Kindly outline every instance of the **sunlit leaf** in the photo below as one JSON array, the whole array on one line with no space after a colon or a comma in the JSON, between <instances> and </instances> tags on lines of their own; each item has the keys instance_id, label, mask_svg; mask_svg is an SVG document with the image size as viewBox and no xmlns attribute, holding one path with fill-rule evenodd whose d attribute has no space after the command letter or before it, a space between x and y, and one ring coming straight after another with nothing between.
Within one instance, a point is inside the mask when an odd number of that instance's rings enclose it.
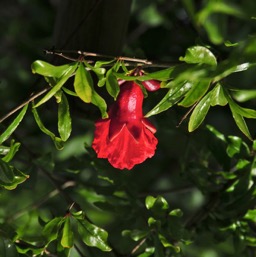
<instances>
[{"instance_id":1,"label":"sunlit leaf","mask_svg":"<svg viewBox=\"0 0 256 257\"><path fill-rule=\"evenodd\" d=\"M211 92L211 106L217 106L215 105L225 106L228 102L225 95L223 88L220 84L217 84Z\"/></svg>"},{"instance_id":2,"label":"sunlit leaf","mask_svg":"<svg viewBox=\"0 0 256 257\"><path fill-rule=\"evenodd\" d=\"M75 75L74 86L75 91L79 98L83 100L84 102L89 103L91 102L93 87L93 81L89 71L88 72L82 62L80 65L79 65Z\"/></svg>"},{"instance_id":3,"label":"sunlit leaf","mask_svg":"<svg viewBox=\"0 0 256 257\"><path fill-rule=\"evenodd\" d=\"M33 62L31 67L33 73L36 73L46 77L52 77L59 78L66 74L68 70L69 70L71 66L76 66L76 63L72 63L59 66L55 66L51 64L41 60L36 60L38 61Z\"/></svg>"},{"instance_id":4,"label":"sunlit leaf","mask_svg":"<svg viewBox=\"0 0 256 257\"><path fill-rule=\"evenodd\" d=\"M216 58L215 57L211 51L207 48L203 46L192 46L194 47L190 47L186 50L185 57L182 57L178 58L182 61L184 61L187 63L198 64L202 63L211 65L212 66L216 66L217 64Z\"/></svg>"},{"instance_id":5,"label":"sunlit leaf","mask_svg":"<svg viewBox=\"0 0 256 257\"><path fill-rule=\"evenodd\" d=\"M92 104L96 105L99 109L101 113L102 117L102 118L106 118L108 117L107 110L107 105L104 99L94 90L92 94Z\"/></svg>"},{"instance_id":6,"label":"sunlit leaf","mask_svg":"<svg viewBox=\"0 0 256 257\"><path fill-rule=\"evenodd\" d=\"M149 117L153 115L155 115L167 110L168 109L181 100L187 92L191 89L192 85L191 83L187 83L183 84L180 84L170 89L169 90L162 100L151 110L145 115L145 117Z\"/></svg>"},{"instance_id":7,"label":"sunlit leaf","mask_svg":"<svg viewBox=\"0 0 256 257\"><path fill-rule=\"evenodd\" d=\"M63 141L66 141L69 137L71 133L72 127L71 122L71 118L69 108L69 104L67 99L64 93L62 93L61 100L58 105L58 129L60 136Z\"/></svg>"},{"instance_id":8,"label":"sunlit leaf","mask_svg":"<svg viewBox=\"0 0 256 257\"><path fill-rule=\"evenodd\" d=\"M43 104L47 101L59 91L66 82L72 75L76 69L77 65L72 65L74 66L70 66L65 72L55 86L34 106L37 107L38 107Z\"/></svg>"},{"instance_id":9,"label":"sunlit leaf","mask_svg":"<svg viewBox=\"0 0 256 257\"><path fill-rule=\"evenodd\" d=\"M207 91L210 85L210 81L208 80L203 80L196 83L194 83L192 87L185 96L184 99L178 104L184 107L188 107L192 105L197 101L202 98Z\"/></svg>"},{"instance_id":10,"label":"sunlit leaf","mask_svg":"<svg viewBox=\"0 0 256 257\"><path fill-rule=\"evenodd\" d=\"M22 109L20 113L18 115L14 120L8 127L0 136L0 144L1 144L8 139L11 135L16 129L22 120L26 113L28 106L28 104L26 104Z\"/></svg>"},{"instance_id":11,"label":"sunlit leaf","mask_svg":"<svg viewBox=\"0 0 256 257\"><path fill-rule=\"evenodd\" d=\"M210 92L205 96L204 96L202 100L199 101L199 102L193 111L190 117L188 128L189 132L191 132L198 128L205 118L207 114L211 104L211 92Z\"/></svg>"}]
</instances>

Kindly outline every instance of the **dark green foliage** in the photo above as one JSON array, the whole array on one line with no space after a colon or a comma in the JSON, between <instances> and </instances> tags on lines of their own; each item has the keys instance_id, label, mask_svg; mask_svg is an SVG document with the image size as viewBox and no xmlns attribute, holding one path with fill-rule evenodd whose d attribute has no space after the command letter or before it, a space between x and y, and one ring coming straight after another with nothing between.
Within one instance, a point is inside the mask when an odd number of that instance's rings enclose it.
<instances>
[{"instance_id":1,"label":"dark green foliage","mask_svg":"<svg viewBox=\"0 0 256 257\"><path fill-rule=\"evenodd\" d=\"M0 61L1 68L6 75L1 74L0 81L2 114L0 140L0 186L1 192L0 207L0 257L42 256L81 257L114 257L125 256L148 257L211 257L255 257L256 237L256 187L255 183L256 159L255 121L256 117L255 68L256 62L255 1L195 1L135 0L133 4L124 55L136 57L121 57L87 54L71 49L63 55L57 50L51 53L61 64L39 55L37 43L26 35L20 41L18 58L14 58L15 52ZM110 104L115 101L120 91L118 80L136 81L143 88L142 81L153 79L161 81L161 87L157 92L145 92L144 106L145 116L150 118L157 128L156 136L159 141L156 155L129 171L117 171L104 159L98 159L91 146L95 121L100 118L107 118ZM10 39L15 46L21 29L30 28L31 34L41 42L51 34L48 23L43 21L45 16L51 20L54 14L49 5L27 0L18 2L16 8L27 12L34 22L32 27L24 17L20 25L14 17L6 32L0 32L6 42ZM32 89L33 93L27 101L20 103L19 92L29 97L28 85L34 77L38 79ZM7 119L8 109L15 104L20 106ZM143 69L143 76L131 76L133 69ZM29 59L20 61L22 54ZM28 67L32 63L32 74ZM11 11L3 16L11 16Z\"/></svg>"}]
</instances>

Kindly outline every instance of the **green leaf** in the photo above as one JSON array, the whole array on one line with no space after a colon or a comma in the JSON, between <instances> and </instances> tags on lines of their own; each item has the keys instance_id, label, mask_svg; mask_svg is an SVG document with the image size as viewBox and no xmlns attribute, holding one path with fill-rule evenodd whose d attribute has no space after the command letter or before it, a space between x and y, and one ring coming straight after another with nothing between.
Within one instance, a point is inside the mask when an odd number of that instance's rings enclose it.
<instances>
[{"instance_id":1,"label":"green leaf","mask_svg":"<svg viewBox=\"0 0 256 257\"><path fill-rule=\"evenodd\" d=\"M73 232L71 226L70 216L67 216L63 219L65 219L63 229L62 231L61 244L64 248L71 248L74 244L74 237Z\"/></svg>"},{"instance_id":2,"label":"green leaf","mask_svg":"<svg viewBox=\"0 0 256 257\"><path fill-rule=\"evenodd\" d=\"M165 69L160 70L155 72L145 74L142 76L130 76L126 73L118 73L113 71L113 75L114 74L116 78L121 79L128 81L132 81L137 80L142 81L154 79L161 81L165 81L170 79L173 75L176 66L172 66L172 67Z\"/></svg>"},{"instance_id":3,"label":"green leaf","mask_svg":"<svg viewBox=\"0 0 256 257\"><path fill-rule=\"evenodd\" d=\"M181 100L187 92L191 89L192 85L192 84L188 82L186 83L184 85L184 83L176 85L170 89L161 101L151 110L144 116L146 117L150 117L150 116L158 114L168 109Z\"/></svg>"},{"instance_id":4,"label":"green leaf","mask_svg":"<svg viewBox=\"0 0 256 257\"><path fill-rule=\"evenodd\" d=\"M107 105L104 99L94 90L92 94L92 104L96 105L99 109L101 113L102 118L106 118L108 117L107 110Z\"/></svg>"},{"instance_id":5,"label":"green leaf","mask_svg":"<svg viewBox=\"0 0 256 257\"><path fill-rule=\"evenodd\" d=\"M87 103L90 103L92 98L93 85L93 81L91 76L89 72L88 72L83 64L84 63L80 63L76 72L75 77L74 84L74 88L76 93L80 99Z\"/></svg>"},{"instance_id":6,"label":"green leaf","mask_svg":"<svg viewBox=\"0 0 256 257\"><path fill-rule=\"evenodd\" d=\"M11 135L16 129L22 120L26 113L28 106L28 104L26 104L22 109L20 113L18 115L14 120L8 127L0 136L0 144L1 144L8 139Z\"/></svg>"},{"instance_id":7,"label":"green leaf","mask_svg":"<svg viewBox=\"0 0 256 257\"><path fill-rule=\"evenodd\" d=\"M242 139L236 136L230 136L228 137L229 141L229 144L226 151L227 151L228 156L231 158L236 154L238 154L240 152L242 144Z\"/></svg>"},{"instance_id":8,"label":"green leaf","mask_svg":"<svg viewBox=\"0 0 256 257\"><path fill-rule=\"evenodd\" d=\"M42 122L38 113L35 107L33 109L32 107L32 112L34 116L36 122L41 131L45 133L46 135L50 136L54 143L57 149L59 150L63 149L64 145L64 144L61 138L55 136L55 134L46 128Z\"/></svg>"},{"instance_id":9,"label":"green leaf","mask_svg":"<svg viewBox=\"0 0 256 257\"><path fill-rule=\"evenodd\" d=\"M245 219L249 220L255 223L256 221L256 209L249 209L245 215L244 218Z\"/></svg>"},{"instance_id":10,"label":"green leaf","mask_svg":"<svg viewBox=\"0 0 256 257\"><path fill-rule=\"evenodd\" d=\"M66 141L69 137L71 133L72 130L71 119L69 108L69 104L67 99L64 93L62 93L61 98L61 100L58 105L58 129L60 136L63 141Z\"/></svg>"},{"instance_id":11,"label":"green leaf","mask_svg":"<svg viewBox=\"0 0 256 257\"><path fill-rule=\"evenodd\" d=\"M211 106L217 106L215 105L225 106L228 102L227 100L222 86L218 83L213 89L211 92Z\"/></svg>"},{"instance_id":12,"label":"green leaf","mask_svg":"<svg viewBox=\"0 0 256 257\"><path fill-rule=\"evenodd\" d=\"M198 82L193 84L192 87L185 96L184 99L178 104L184 107L188 107L192 105L197 101L202 98L207 91L210 85L210 80L202 80Z\"/></svg>"},{"instance_id":13,"label":"green leaf","mask_svg":"<svg viewBox=\"0 0 256 257\"><path fill-rule=\"evenodd\" d=\"M0 145L0 155L7 155L9 153L10 149L11 148L6 146Z\"/></svg>"},{"instance_id":14,"label":"green leaf","mask_svg":"<svg viewBox=\"0 0 256 257\"><path fill-rule=\"evenodd\" d=\"M140 257L148 257L152 256L153 253L154 255L155 249L154 247L147 247L144 252L145 253L143 253L137 256Z\"/></svg>"},{"instance_id":15,"label":"green leaf","mask_svg":"<svg viewBox=\"0 0 256 257\"><path fill-rule=\"evenodd\" d=\"M14 174L13 170L9 164L0 159L0 182L1 186L3 183L4 185L7 184L11 184L14 180Z\"/></svg>"},{"instance_id":16,"label":"green leaf","mask_svg":"<svg viewBox=\"0 0 256 257\"><path fill-rule=\"evenodd\" d=\"M182 217L183 215L183 211L182 213L181 209L175 209L169 212L170 217L171 216L173 216Z\"/></svg>"},{"instance_id":17,"label":"green leaf","mask_svg":"<svg viewBox=\"0 0 256 257\"><path fill-rule=\"evenodd\" d=\"M251 134L243 117L250 118L256 118L256 111L251 109L243 108L236 104L233 100L228 94L229 93L225 92L227 100L228 100L229 106L232 113L232 115L239 129L251 140L252 140Z\"/></svg>"},{"instance_id":18,"label":"green leaf","mask_svg":"<svg viewBox=\"0 0 256 257\"><path fill-rule=\"evenodd\" d=\"M211 51L207 48L202 46L194 46L192 47L191 47L186 50L185 57L180 57L179 60L181 61L185 61L186 63L197 64L203 64L201 63L207 64L212 66L216 66L217 65L217 61L215 57Z\"/></svg>"},{"instance_id":19,"label":"green leaf","mask_svg":"<svg viewBox=\"0 0 256 257\"><path fill-rule=\"evenodd\" d=\"M62 89L66 94L77 97L77 94L73 91L70 90L63 86Z\"/></svg>"},{"instance_id":20,"label":"green leaf","mask_svg":"<svg viewBox=\"0 0 256 257\"><path fill-rule=\"evenodd\" d=\"M96 247L103 251L110 251L112 250L110 246L107 243L108 234L104 229L100 228L95 225L90 223L86 220L77 220L78 222L78 231L81 236L84 243L89 246Z\"/></svg>"},{"instance_id":21,"label":"green leaf","mask_svg":"<svg viewBox=\"0 0 256 257\"><path fill-rule=\"evenodd\" d=\"M146 237L149 233L149 231L134 229L135 230L130 231L132 230L126 230L122 231L122 236L128 236L134 240L134 241L138 241Z\"/></svg>"},{"instance_id":22,"label":"green leaf","mask_svg":"<svg viewBox=\"0 0 256 257\"><path fill-rule=\"evenodd\" d=\"M103 61L96 61L94 66L95 68L99 68L105 65L108 65L114 62L116 60L114 59L115 60Z\"/></svg>"},{"instance_id":23,"label":"green leaf","mask_svg":"<svg viewBox=\"0 0 256 257\"><path fill-rule=\"evenodd\" d=\"M19 149L19 148L21 144L18 142L13 141L15 140L11 140L11 143L8 153L5 155L6 156L1 159L6 162L10 162L13 158Z\"/></svg>"},{"instance_id":24,"label":"green leaf","mask_svg":"<svg viewBox=\"0 0 256 257\"><path fill-rule=\"evenodd\" d=\"M152 196L147 196L145 200L145 204L147 209L151 210L156 214L160 214L165 213L165 209L166 211L169 207L167 201L161 196L157 196L156 198Z\"/></svg>"},{"instance_id":25,"label":"green leaf","mask_svg":"<svg viewBox=\"0 0 256 257\"><path fill-rule=\"evenodd\" d=\"M9 239L3 238L5 237L0 236L0 256L3 257L19 257L19 255L17 251L14 243Z\"/></svg>"},{"instance_id":26,"label":"green leaf","mask_svg":"<svg viewBox=\"0 0 256 257\"><path fill-rule=\"evenodd\" d=\"M33 107L38 107L47 101L59 91L66 82L72 75L76 69L77 65L72 65L74 66L69 66L69 68L68 68L60 79L52 89Z\"/></svg>"},{"instance_id":27,"label":"green leaf","mask_svg":"<svg viewBox=\"0 0 256 257\"><path fill-rule=\"evenodd\" d=\"M0 186L1 186L8 190L12 190L16 188L18 184L19 184L25 181L25 180L30 176L26 175L19 170L0 159Z\"/></svg>"},{"instance_id":28,"label":"green leaf","mask_svg":"<svg viewBox=\"0 0 256 257\"><path fill-rule=\"evenodd\" d=\"M237 101L240 102L245 102L249 100L253 100L256 99L256 90L252 89L245 90L241 89L237 90L234 90L232 93L233 98Z\"/></svg>"},{"instance_id":29,"label":"green leaf","mask_svg":"<svg viewBox=\"0 0 256 257\"><path fill-rule=\"evenodd\" d=\"M229 104L234 120L238 127L241 131L242 132L251 140L252 140L252 138L246 123L242 115L238 113L236 107L231 103L233 102L229 102Z\"/></svg>"},{"instance_id":30,"label":"green leaf","mask_svg":"<svg viewBox=\"0 0 256 257\"><path fill-rule=\"evenodd\" d=\"M31 67L32 69L32 73L36 73L46 77L50 77L59 78L66 74L68 70L69 70L71 66L75 66L78 64L76 63L72 63L59 66L55 66L44 61L38 60L34 62L33 62Z\"/></svg>"},{"instance_id":31,"label":"green leaf","mask_svg":"<svg viewBox=\"0 0 256 257\"><path fill-rule=\"evenodd\" d=\"M210 92L205 96L203 98L197 105L193 111L190 117L188 128L189 132L191 132L198 128L205 118L207 114L211 104L211 92Z\"/></svg>"},{"instance_id":32,"label":"green leaf","mask_svg":"<svg viewBox=\"0 0 256 257\"><path fill-rule=\"evenodd\" d=\"M115 99L116 99L116 98L119 93L120 89L117 79L113 74L112 69L108 70L108 71L106 75L106 88L109 94Z\"/></svg>"},{"instance_id":33,"label":"green leaf","mask_svg":"<svg viewBox=\"0 0 256 257\"><path fill-rule=\"evenodd\" d=\"M60 227L64 221L65 220L61 217L57 217L51 220L44 226L43 231L43 235L46 237L48 242L46 243L48 244L52 241L56 240L57 239Z\"/></svg>"},{"instance_id":34,"label":"green leaf","mask_svg":"<svg viewBox=\"0 0 256 257\"><path fill-rule=\"evenodd\" d=\"M8 190L12 190L16 188L17 186L25 181L30 177L14 167L10 167L13 169L14 177L14 179L11 184L9 184L3 185L4 188Z\"/></svg>"}]
</instances>

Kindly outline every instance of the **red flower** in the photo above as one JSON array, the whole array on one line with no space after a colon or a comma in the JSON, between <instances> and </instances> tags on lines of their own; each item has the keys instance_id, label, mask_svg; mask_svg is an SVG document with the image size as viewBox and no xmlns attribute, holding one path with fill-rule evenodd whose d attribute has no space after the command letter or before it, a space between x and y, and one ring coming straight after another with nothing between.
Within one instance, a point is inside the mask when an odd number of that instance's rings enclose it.
<instances>
[{"instance_id":1,"label":"red flower","mask_svg":"<svg viewBox=\"0 0 256 257\"><path fill-rule=\"evenodd\" d=\"M111 107L109 111L109 118L98 120L95 125L96 127L92 146L97 154L98 158L107 158L112 166L119 169L132 169L135 165L143 162L144 160L153 156L157 145L158 141L154 135L156 129L147 119L143 117L142 106L144 97L140 86L131 81L125 81L120 86L120 92L115 103Z\"/></svg>"}]
</instances>

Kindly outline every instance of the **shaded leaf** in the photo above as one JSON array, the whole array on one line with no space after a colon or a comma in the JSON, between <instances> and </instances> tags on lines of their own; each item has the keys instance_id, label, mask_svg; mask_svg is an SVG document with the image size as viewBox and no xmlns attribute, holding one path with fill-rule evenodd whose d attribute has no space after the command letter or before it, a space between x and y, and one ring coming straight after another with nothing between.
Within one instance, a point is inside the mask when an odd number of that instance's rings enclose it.
<instances>
[{"instance_id":1,"label":"shaded leaf","mask_svg":"<svg viewBox=\"0 0 256 257\"><path fill-rule=\"evenodd\" d=\"M71 119L69 108L69 104L67 99L64 93L62 93L61 98L61 100L58 105L58 129L60 136L63 141L66 141L69 137L71 133L72 130Z\"/></svg>"},{"instance_id":2,"label":"shaded leaf","mask_svg":"<svg viewBox=\"0 0 256 257\"><path fill-rule=\"evenodd\" d=\"M46 128L42 122L38 113L35 107L33 109L32 107L32 112L34 116L36 122L41 131L45 133L46 135L50 136L54 143L57 149L59 150L63 149L64 145L64 144L61 138L55 136L55 134Z\"/></svg>"},{"instance_id":3,"label":"shaded leaf","mask_svg":"<svg viewBox=\"0 0 256 257\"><path fill-rule=\"evenodd\" d=\"M133 230L126 230L122 231L122 235L124 236L128 236L134 240L134 241L138 241L146 237L149 233L149 231L135 229Z\"/></svg>"},{"instance_id":4,"label":"shaded leaf","mask_svg":"<svg viewBox=\"0 0 256 257\"><path fill-rule=\"evenodd\" d=\"M66 215L63 228L62 232L61 241L61 245L65 248L71 248L73 246L74 242L74 237L73 232L71 228L71 223L70 218L71 217L67 216Z\"/></svg>"},{"instance_id":5,"label":"shaded leaf","mask_svg":"<svg viewBox=\"0 0 256 257\"><path fill-rule=\"evenodd\" d=\"M120 90L120 89L117 79L114 75L112 71L114 70L111 69L107 71L106 78L106 88L109 94L110 94L115 100L117 96Z\"/></svg>"},{"instance_id":6,"label":"shaded leaf","mask_svg":"<svg viewBox=\"0 0 256 257\"><path fill-rule=\"evenodd\" d=\"M0 186L1 186L8 190L12 190L16 188L18 184L23 183L29 176L25 174L19 170L0 159Z\"/></svg>"},{"instance_id":7,"label":"shaded leaf","mask_svg":"<svg viewBox=\"0 0 256 257\"><path fill-rule=\"evenodd\" d=\"M237 109L231 104L233 103L229 104L232 114L233 117L235 122L240 130L251 140L252 140L252 138L246 123L242 115L237 112Z\"/></svg>"},{"instance_id":8,"label":"shaded leaf","mask_svg":"<svg viewBox=\"0 0 256 257\"><path fill-rule=\"evenodd\" d=\"M245 90L241 89L237 90L234 90L232 93L232 95L235 100L239 102L247 102L245 101L256 99L256 90L252 89Z\"/></svg>"},{"instance_id":9,"label":"shaded leaf","mask_svg":"<svg viewBox=\"0 0 256 257\"><path fill-rule=\"evenodd\" d=\"M104 229L100 228L95 225L90 223L86 220L78 220L78 231L81 236L84 243L89 246L96 247L103 251L110 251L112 250L110 246L107 243L108 234Z\"/></svg>"},{"instance_id":10,"label":"shaded leaf","mask_svg":"<svg viewBox=\"0 0 256 257\"><path fill-rule=\"evenodd\" d=\"M155 249L154 247L147 247L144 252L145 253L143 253L137 256L140 257L148 257L152 256L153 253L154 255Z\"/></svg>"},{"instance_id":11,"label":"shaded leaf","mask_svg":"<svg viewBox=\"0 0 256 257\"><path fill-rule=\"evenodd\" d=\"M56 217L48 222L44 227L43 232L44 236L47 238L48 242L48 243L52 241L57 239L59 230L61 225L63 222L63 218L61 217Z\"/></svg>"},{"instance_id":12,"label":"shaded leaf","mask_svg":"<svg viewBox=\"0 0 256 257\"><path fill-rule=\"evenodd\" d=\"M13 158L19 149L21 144L18 142L13 141L15 140L11 140L11 144L9 148L7 149L9 149L7 154L1 159L6 162L10 162Z\"/></svg>"}]
</instances>

